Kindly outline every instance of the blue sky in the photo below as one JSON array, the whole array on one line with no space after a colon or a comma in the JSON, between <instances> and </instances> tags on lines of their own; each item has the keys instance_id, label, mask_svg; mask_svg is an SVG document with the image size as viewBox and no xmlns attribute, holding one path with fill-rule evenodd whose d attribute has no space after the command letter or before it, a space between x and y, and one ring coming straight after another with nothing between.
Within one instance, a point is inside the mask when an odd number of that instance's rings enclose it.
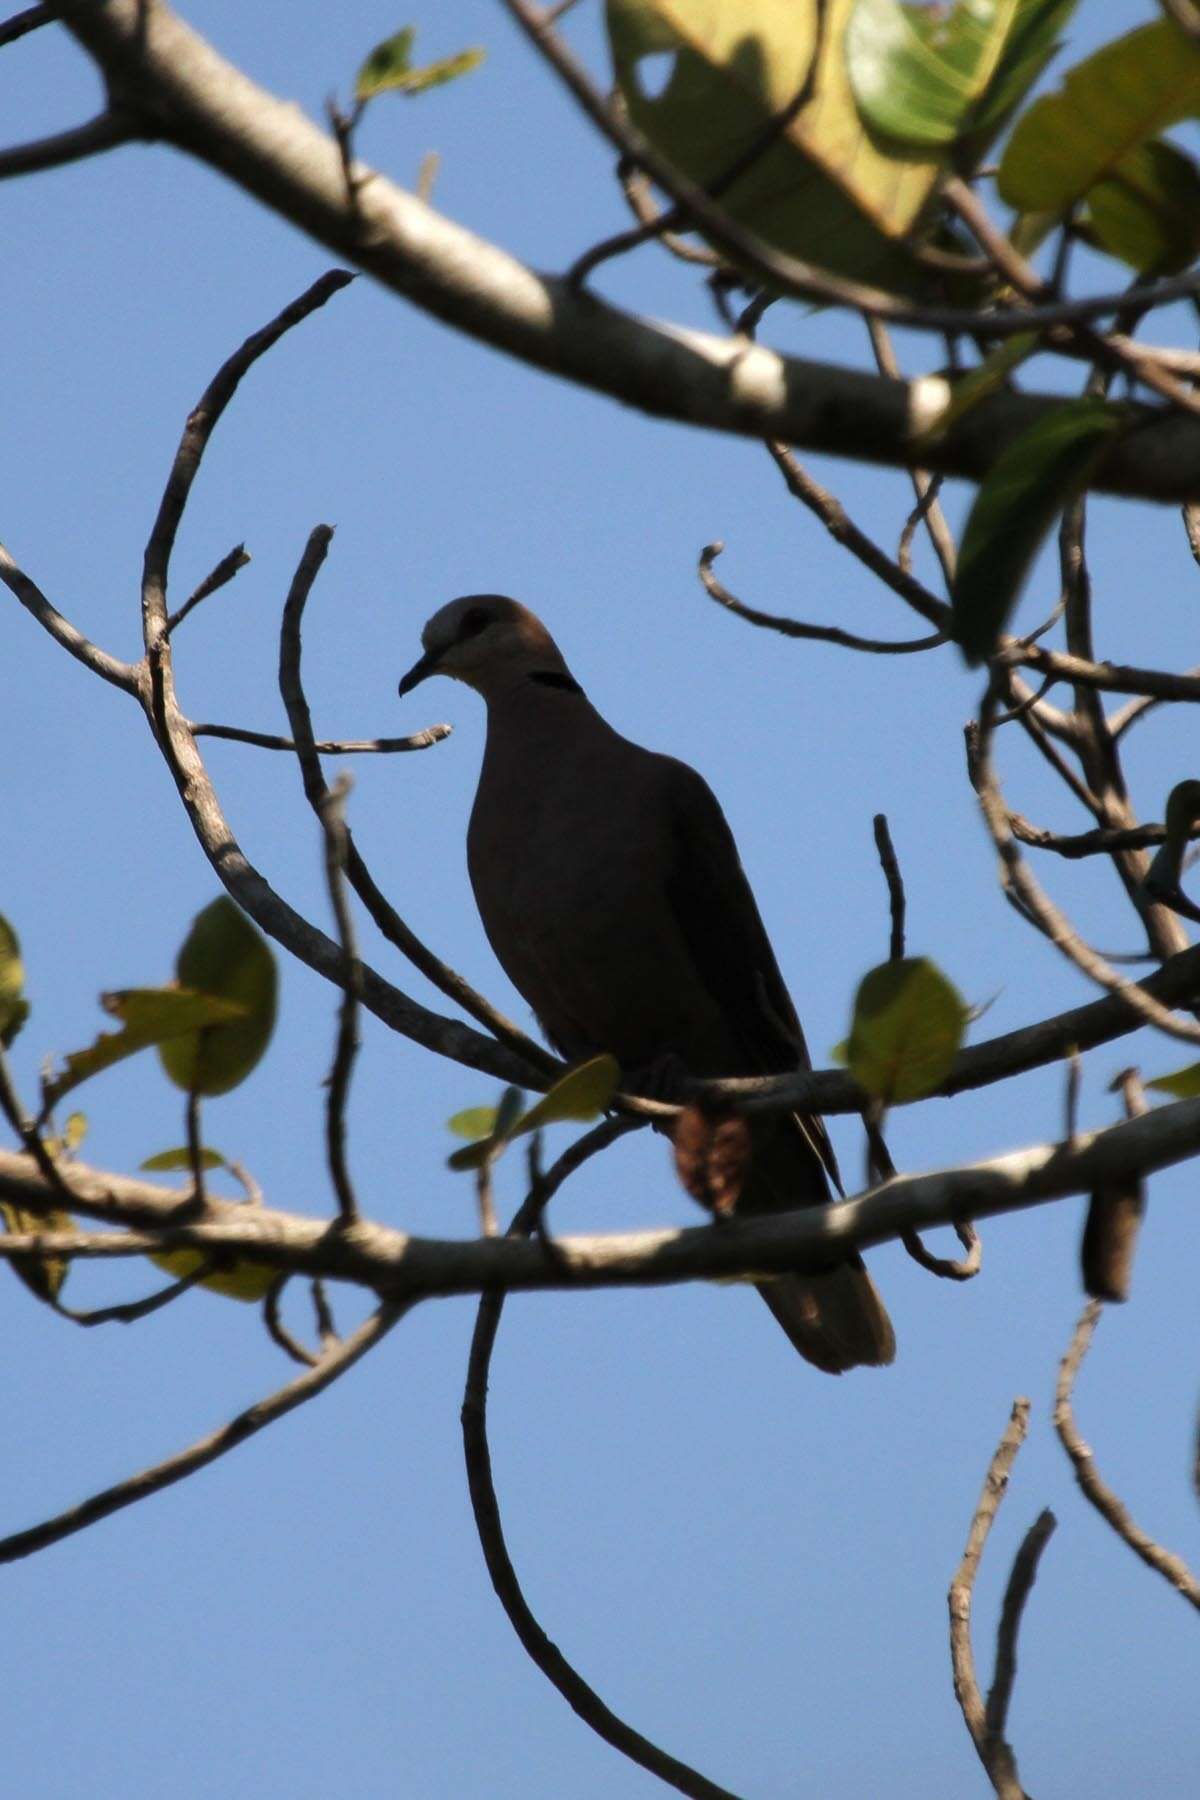
<instances>
[{"instance_id":1,"label":"blue sky","mask_svg":"<svg viewBox=\"0 0 1200 1800\"><path fill-rule=\"evenodd\" d=\"M283 593L311 525L338 527L306 624L306 677L319 734L366 737L448 719L455 734L428 754L355 763L351 814L360 848L413 928L519 1020L529 1015L492 960L470 898L462 846L483 737L480 703L446 682L395 697L426 616L456 593L510 591L544 615L593 700L624 733L698 765L724 802L818 1064L843 1035L858 977L886 954L886 899L871 839L871 814L886 811L908 883L910 949L935 956L996 1033L1090 997L1082 981L1006 909L962 767L961 732L980 690L954 654L876 660L757 634L708 603L693 574L700 546L723 537L722 579L751 603L880 635L910 635L912 619L790 501L761 449L636 416L460 338L362 280L289 337L250 376L207 456L175 557L177 600L240 538L255 560L179 632L177 676L190 715L279 730L275 641ZM984 1274L965 1289L934 1281L891 1247L872 1257L901 1341L896 1367L830 1382L797 1361L761 1306L732 1288L520 1299L504 1319L492 1383L495 1471L514 1558L548 1632L630 1722L740 1794L855 1799L985 1791L950 1690L944 1599L991 1451L1016 1393L1032 1395L1035 1419L979 1581L981 1669L1012 1550L1043 1504L1061 1518L1028 1612L1011 1730L1030 1790L1072 1800L1097 1787L1163 1800L1192 1791L1199 1750L1194 1621L1079 1500L1048 1420L1056 1362L1078 1311L1079 1202L985 1226ZM610 1800L657 1786L592 1737L526 1660L489 1590L466 1501L457 1418L473 1306L426 1305L342 1385L188 1484L6 1571L5 1781L10 1791L60 1800L100 1793ZM208 171L150 144L5 187L0 538L68 616L115 653L135 654L140 552L185 414L227 352L328 266L328 256ZM166 979L187 923L216 889L134 707L71 664L11 601L0 609L6 845L0 904L22 935L34 1012L14 1060L28 1094L40 1059L92 1039L100 990ZM15 1529L166 1453L288 1377L252 1311L201 1293L137 1326L84 1333L52 1319L13 1281L0 1311L6 1473L0 1531ZM608 157L494 3L454 0L415 18L423 54L485 45L482 70L418 104L378 102L363 126L361 152L402 183L437 148L436 206L541 268L559 268L624 220ZM1079 1390L1080 1421L1105 1472L1149 1531L1196 1558L1196 1504L1187 1482L1200 1348L1190 1215L1194 1177L1185 1169L1155 1180L1131 1304L1106 1316ZM351 1112L351 1156L364 1212L412 1230L454 1236L474 1229L470 1185L445 1170L448 1114L494 1096L492 1083L367 1023ZM332 1052L335 996L312 974L288 968L277 1041L250 1084L209 1109L207 1137L250 1165L275 1205L327 1213L320 1086ZM1196 572L1173 512L1110 502L1094 506L1091 531L1100 653L1177 668L1194 660ZM249 73L314 114L401 17L361 0L336 10L210 0L185 15ZM318 841L289 760L213 743L209 764L246 851L299 909L325 921ZM901 1167L930 1168L1059 1134L1063 1081L1057 1072L896 1114L889 1135ZM578 1177L555 1208L560 1230L695 1221L659 1141L638 1137ZM72 46L46 30L0 54L5 136L18 141L89 116L97 79ZM110 1073L87 1094L90 1160L124 1170L179 1137L178 1098L149 1060ZM704 293L651 249L604 273L602 289L633 308L709 326ZM1195 766L1182 718L1163 708L1129 741L1128 772L1143 817ZM1132 947L1115 881L1089 865L1053 866L1044 878L1096 942ZM815 459L809 465L889 545L910 503L904 477ZM1151 1073L1186 1061L1176 1046L1124 1041L1087 1057L1081 1121L1111 1121L1110 1078L1136 1055ZM1003 744L1011 802L1062 830L1086 824L1018 743ZM770 341L832 359L866 357L858 322L797 312L773 325ZM1155 15L1150 4L1084 2L1072 50ZM132 1270L77 1272L67 1294L82 1306L153 1282ZM368 955L419 998L442 1005L363 927ZM1032 625L1057 593L1044 562L1024 603ZM914 372L941 354L915 338L899 346ZM855 1133L836 1125L845 1166L860 1166ZM499 1179L506 1211L521 1197L515 1167Z\"/></svg>"}]
</instances>

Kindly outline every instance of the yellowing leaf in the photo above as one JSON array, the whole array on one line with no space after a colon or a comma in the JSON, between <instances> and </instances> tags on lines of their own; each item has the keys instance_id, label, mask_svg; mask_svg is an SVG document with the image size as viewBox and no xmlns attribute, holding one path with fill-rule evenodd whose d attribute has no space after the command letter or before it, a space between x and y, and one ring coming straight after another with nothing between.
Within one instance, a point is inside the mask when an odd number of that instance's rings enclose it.
<instances>
[{"instance_id":1,"label":"yellowing leaf","mask_svg":"<svg viewBox=\"0 0 1200 1800\"><path fill-rule=\"evenodd\" d=\"M735 163L793 103L805 85L818 44L816 0L607 0L606 17L616 79L632 120L679 170L702 187L721 182ZM811 99L743 172L721 189L717 202L730 216L779 249L834 270L913 292L927 280L903 241L923 223L940 169L935 157L879 148L859 117L847 74L843 39L855 0L828 0ZM673 53L671 78L657 95L646 91L641 67L646 57Z\"/></svg>"},{"instance_id":2,"label":"yellowing leaf","mask_svg":"<svg viewBox=\"0 0 1200 1800\"><path fill-rule=\"evenodd\" d=\"M1061 91L1036 101L1019 121L1005 150L997 182L1002 199L1023 212L1045 211L1061 216L1099 181L1112 173L1128 153L1177 122L1200 114L1200 47L1166 19L1140 28L1109 43L1067 73Z\"/></svg>"},{"instance_id":3,"label":"yellowing leaf","mask_svg":"<svg viewBox=\"0 0 1200 1800\"><path fill-rule=\"evenodd\" d=\"M178 1146L156 1153L142 1161L139 1166L142 1171L157 1172L188 1170L192 1168L191 1152L187 1146ZM226 1166L226 1158L213 1148L201 1148L199 1159L203 1170Z\"/></svg>"},{"instance_id":4,"label":"yellowing leaf","mask_svg":"<svg viewBox=\"0 0 1200 1800\"><path fill-rule=\"evenodd\" d=\"M614 1057L604 1054L580 1065L566 1074L523 1117L516 1117L512 1102L505 1108L510 1096L514 1103L519 1097L519 1089L507 1090L488 1133L479 1141L453 1153L448 1159L448 1166L456 1171L478 1169L488 1158L496 1138L507 1141L553 1123L565 1121L590 1121L598 1117L608 1104L619 1085L621 1068ZM506 1109L514 1113L511 1118L504 1118ZM471 1109L480 1114L490 1109Z\"/></svg>"},{"instance_id":5,"label":"yellowing leaf","mask_svg":"<svg viewBox=\"0 0 1200 1800\"><path fill-rule=\"evenodd\" d=\"M51 1304L56 1301L69 1270L69 1263L64 1257L30 1254L7 1259L18 1276L40 1300ZM0 1212L7 1232L16 1235L72 1232L75 1221L64 1212L31 1213L0 1201Z\"/></svg>"},{"instance_id":6,"label":"yellowing leaf","mask_svg":"<svg viewBox=\"0 0 1200 1800\"><path fill-rule=\"evenodd\" d=\"M176 972L181 985L234 1004L240 1016L160 1043L159 1054L168 1077L184 1091L210 1097L228 1092L247 1077L268 1047L276 1018L277 978L274 958L264 938L231 900L222 895L196 917L177 959Z\"/></svg>"},{"instance_id":7,"label":"yellowing leaf","mask_svg":"<svg viewBox=\"0 0 1200 1800\"><path fill-rule=\"evenodd\" d=\"M903 958L880 965L865 975L856 994L848 1050L849 1072L865 1090L888 1103L917 1099L935 1089L948 1072L964 1036L969 1011L958 992L933 962L925 958Z\"/></svg>"},{"instance_id":8,"label":"yellowing leaf","mask_svg":"<svg viewBox=\"0 0 1200 1800\"><path fill-rule=\"evenodd\" d=\"M28 1016L29 1008L24 996L24 973L17 935L7 919L0 915L0 1046L7 1048L15 1038Z\"/></svg>"},{"instance_id":9,"label":"yellowing leaf","mask_svg":"<svg viewBox=\"0 0 1200 1800\"><path fill-rule=\"evenodd\" d=\"M494 1133L498 1112L497 1107L482 1105L461 1110L447 1120L447 1128L456 1135L473 1142L491 1137Z\"/></svg>"},{"instance_id":10,"label":"yellowing leaf","mask_svg":"<svg viewBox=\"0 0 1200 1800\"><path fill-rule=\"evenodd\" d=\"M105 1010L122 1021L124 1029L115 1033L101 1033L91 1046L64 1057L64 1069L46 1085L45 1104L51 1106L84 1081L145 1048L205 1027L245 1017L245 1008L241 1003L181 988L127 989L100 997Z\"/></svg>"},{"instance_id":11,"label":"yellowing leaf","mask_svg":"<svg viewBox=\"0 0 1200 1800\"><path fill-rule=\"evenodd\" d=\"M1148 1080L1146 1084L1149 1088L1169 1094L1178 1099L1187 1099L1200 1097L1200 1063L1195 1063L1168 1075Z\"/></svg>"},{"instance_id":12,"label":"yellowing leaf","mask_svg":"<svg viewBox=\"0 0 1200 1800\"><path fill-rule=\"evenodd\" d=\"M278 1276L279 1270L245 1259L238 1259L228 1268L215 1271L197 1285L227 1297L250 1303L261 1302ZM149 1253L149 1260L176 1279L183 1279L192 1274L207 1259L202 1252L189 1249Z\"/></svg>"}]
</instances>

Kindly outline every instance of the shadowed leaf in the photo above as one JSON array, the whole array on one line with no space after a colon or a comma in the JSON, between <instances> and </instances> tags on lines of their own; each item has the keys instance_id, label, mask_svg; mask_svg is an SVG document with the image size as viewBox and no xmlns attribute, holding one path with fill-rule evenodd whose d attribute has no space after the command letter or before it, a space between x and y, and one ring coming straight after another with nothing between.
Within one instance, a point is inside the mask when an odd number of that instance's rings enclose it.
<instances>
[{"instance_id":1,"label":"shadowed leaf","mask_svg":"<svg viewBox=\"0 0 1200 1800\"><path fill-rule=\"evenodd\" d=\"M1142 27L1106 45L1066 74L1062 89L1035 102L1018 122L1002 158L998 181L1001 198L1022 212L1048 212L1060 217L1100 181L1113 173L1131 151L1177 122L1200 113L1200 48L1166 19Z\"/></svg>"},{"instance_id":2,"label":"shadowed leaf","mask_svg":"<svg viewBox=\"0 0 1200 1800\"><path fill-rule=\"evenodd\" d=\"M1081 1248L1081 1267L1084 1289L1091 1298L1121 1303L1128 1298L1137 1239L1145 1204L1143 1184L1133 1177L1127 1181L1109 1183L1095 1191L1090 1199Z\"/></svg>"},{"instance_id":3,"label":"shadowed leaf","mask_svg":"<svg viewBox=\"0 0 1200 1800\"><path fill-rule=\"evenodd\" d=\"M181 985L236 1005L240 1013L227 1023L215 1023L183 1036L175 1036L159 1044L160 1059L169 1078L184 1091L210 1097L230 1091L247 1077L266 1050L274 1028L277 1000L277 975L274 957L261 934L230 899L222 895L196 917L177 959L176 972Z\"/></svg>"},{"instance_id":4,"label":"shadowed leaf","mask_svg":"<svg viewBox=\"0 0 1200 1800\"><path fill-rule=\"evenodd\" d=\"M1145 275L1161 276L1182 271L1200 254L1200 171L1193 159L1169 143L1154 140L1137 148L1118 163L1111 176L1090 188L1084 222L1098 245Z\"/></svg>"},{"instance_id":5,"label":"shadowed leaf","mask_svg":"<svg viewBox=\"0 0 1200 1800\"><path fill-rule=\"evenodd\" d=\"M889 1103L917 1099L933 1090L946 1075L961 1044L969 1010L954 986L931 960L924 958L905 958L881 964L864 976L856 995L847 1053L850 1074L870 1093Z\"/></svg>"},{"instance_id":6,"label":"shadowed leaf","mask_svg":"<svg viewBox=\"0 0 1200 1800\"><path fill-rule=\"evenodd\" d=\"M250 1303L261 1302L278 1276L278 1269L248 1260L238 1259L229 1268L216 1271L197 1284L223 1296ZM192 1274L207 1259L202 1252L188 1249L149 1253L149 1260L176 1279L183 1279Z\"/></svg>"},{"instance_id":7,"label":"shadowed leaf","mask_svg":"<svg viewBox=\"0 0 1200 1800\"><path fill-rule=\"evenodd\" d=\"M1193 825L1200 819L1200 780L1188 779L1175 785L1168 798L1165 814L1165 838L1151 862L1143 881L1145 893L1186 917L1200 920L1200 910L1183 892L1181 886L1183 867Z\"/></svg>"},{"instance_id":8,"label":"shadowed leaf","mask_svg":"<svg viewBox=\"0 0 1200 1800\"><path fill-rule=\"evenodd\" d=\"M969 665L975 666L989 656L1013 609L1040 546L1062 509L1080 492L1125 423L1120 409L1098 400L1086 399L1065 403L1005 448L980 486L966 523L952 596L955 636Z\"/></svg>"}]
</instances>

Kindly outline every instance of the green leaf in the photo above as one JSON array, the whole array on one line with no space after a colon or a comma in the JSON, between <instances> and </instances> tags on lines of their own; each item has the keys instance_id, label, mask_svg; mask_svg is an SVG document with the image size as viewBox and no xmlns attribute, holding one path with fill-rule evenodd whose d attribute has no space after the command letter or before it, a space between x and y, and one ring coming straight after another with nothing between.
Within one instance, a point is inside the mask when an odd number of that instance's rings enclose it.
<instances>
[{"instance_id":1,"label":"green leaf","mask_svg":"<svg viewBox=\"0 0 1200 1800\"><path fill-rule=\"evenodd\" d=\"M598 1117L609 1103L619 1084L621 1068L614 1057L604 1054L580 1065L566 1074L522 1117L504 1118L509 1095L519 1099L519 1089L507 1089L493 1127L495 1134L455 1152L448 1158L448 1166L456 1171L477 1169L487 1160L496 1141L509 1141L550 1124L565 1121L588 1122Z\"/></svg>"},{"instance_id":2,"label":"green leaf","mask_svg":"<svg viewBox=\"0 0 1200 1800\"><path fill-rule=\"evenodd\" d=\"M24 972L17 935L5 916L0 915L0 1045L7 1050L29 1016L29 1006L24 997Z\"/></svg>"},{"instance_id":3,"label":"green leaf","mask_svg":"<svg viewBox=\"0 0 1200 1800\"><path fill-rule=\"evenodd\" d=\"M844 53L845 28L856 0L827 0L818 52L818 0L612 0L607 0L606 19L616 80L632 121L681 172L703 187L722 180L734 164L794 102L804 88L815 52L820 60L810 99L745 170L720 193L718 203L727 214L779 249L849 275L917 294L930 284L905 240L926 222L940 170L939 158L882 147L870 136L856 109ZM668 52L674 57L670 78L660 93L647 92L640 70L645 58Z\"/></svg>"},{"instance_id":4,"label":"green leaf","mask_svg":"<svg viewBox=\"0 0 1200 1800\"><path fill-rule=\"evenodd\" d=\"M483 49L474 47L416 69L411 66L411 54L416 33L414 27L405 27L376 47L361 66L355 84L355 98L363 103L383 92L399 92L411 96L449 82L479 66L486 56Z\"/></svg>"},{"instance_id":5,"label":"green leaf","mask_svg":"<svg viewBox=\"0 0 1200 1800\"><path fill-rule=\"evenodd\" d=\"M248 1076L267 1048L275 1024L277 1000L277 976L274 958L264 938L232 901L223 895L197 915L177 959L176 972L181 985L237 1005L240 1016L161 1043L158 1051L168 1078L187 1092L211 1097L230 1091Z\"/></svg>"},{"instance_id":6,"label":"green leaf","mask_svg":"<svg viewBox=\"0 0 1200 1800\"><path fill-rule=\"evenodd\" d=\"M41 1301L53 1304L57 1299L69 1270L69 1263L64 1257L32 1255L7 1258L18 1276ZM64 1212L31 1213L0 1201L0 1210L6 1231L15 1235L69 1232L74 1229L74 1220Z\"/></svg>"},{"instance_id":7,"label":"green leaf","mask_svg":"<svg viewBox=\"0 0 1200 1800\"><path fill-rule=\"evenodd\" d=\"M1099 400L1085 399L1065 403L1009 445L1001 454L978 490L964 532L952 597L955 637L972 667L988 658L1013 608L1039 548L1058 514L1085 486L1094 469L1125 424L1122 410Z\"/></svg>"},{"instance_id":8,"label":"green leaf","mask_svg":"<svg viewBox=\"0 0 1200 1800\"><path fill-rule=\"evenodd\" d=\"M1129 153L1173 124L1200 113L1200 48L1170 22L1164 19L1121 36L1066 73L1063 89L1034 103L1018 123L1003 155L998 180L1000 196L1017 210L1063 214L1101 180L1112 174Z\"/></svg>"},{"instance_id":9,"label":"green leaf","mask_svg":"<svg viewBox=\"0 0 1200 1800\"><path fill-rule=\"evenodd\" d=\"M908 3L904 0L856 0L846 32L845 49L848 72L860 113L874 130L895 142L926 149L944 149L969 140L974 156L978 156L1043 68L1056 46L1056 35L1074 9L1077 0L960 0L949 8Z\"/></svg>"},{"instance_id":10,"label":"green leaf","mask_svg":"<svg viewBox=\"0 0 1200 1800\"><path fill-rule=\"evenodd\" d=\"M975 406L1005 385L1012 372L1039 349L1039 339L1037 333L1019 333L1006 340L976 367L953 381L948 401L941 411L913 440L917 449L934 445Z\"/></svg>"},{"instance_id":11,"label":"green leaf","mask_svg":"<svg viewBox=\"0 0 1200 1800\"><path fill-rule=\"evenodd\" d=\"M521 1120L520 1129L523 1134L553 1123L567 1121L587 1122L599 1117L618 1088L620 1080L620 1066L613 1056L604 1054L576 1067L563 1076Z\"/></svg>"},{"instance_id":12,"label":"green leaf","mask_svg":"<svg viewBox=\"0 0 1200 1800\"><path fill-rule=\"evenodd\" d=\"M278 1276L279 1270L247 1259L238 1259L229 1267L215 1271L197 1285L226 1297L250 1303L261 1302ZM204 1252L188 1249L148 1253L150 1261L176 1279L183 1279L193 1273L206 1259Z\"/></svg>"},{"instance_id":13,"label":"green leaf","mask_svg":"<svg viewBox=\"0 0 1200 1800\"><path fill-rule=\"evenodd\" d=\"M1173 1073L1148 1080L1146 1084L1149 1088L1167 1093L1179 1099L1184 1099L1200 1097L1200 1063L1195 1063Z\"/></svg>"},{"instance_id":14,"label":"green leaf","mask_svg":"<svg viewBox=\"0 0 1200 1800\"><path fill-rule=\"evenodd\" d=\"M148 1172L159 1172L192 1169L192 1160L189 1148L185 1145L164 1150L149 1157L139 1164L140 1170ZM211 1169L228 1166L225 1156L214 1149L205 1147L200 1150L200 1160L202 1168Z\"/></svg>"},{"instance_id":15,"label":"green leaf","mask_svg":"<svg viewBox=\"0 0 1200 1800\"><path fill-rule=\"evenodd\" d=\"M903 958L879 965L863 978L855 998L848 1053L849 1073L870 1093L889 1103L917 1099L934 1090L947 1074L962 1041L969 1011L955 987L933 962L925 958Z\"/></svg>"},{"instance_id":16,"label":"green leaf","mask_svg":"<svg viewBox=\"0 0 1200 1800\"><path fill-rule=\"evenodd\" d=\"M86 1080L143 1049L197 1030L244 1018L246 1009L240 1002L174 987L124 990L100 996L104 1009L122 1021L124 1029L116 1033L102 1033L89 1048L66 1055L63 1070L45 1088L45 1105L49 1107Z\"/></svg>"},{"instance_id":17,"label":"green leaf","mask_svg":"<svg viewBox=\"0 0 1200 1800\"><path fill-rule=\"evenodd\" d=\"M497 1107L481 1105L461 1110L446 1121L448 1129L456 1135L473 1142L491 1137L494 1132L497 1116Z\"/></svg>"},{"instance_id":18,"label":"green leaf","mask_svg":"<svg viewBox=\"0 0 1200 1800\"><path fill-rule=\"evenodd\" d=\"M1200 172L1194 160L1170 144L1156 139L1133 150L1117 164L1111 175L1088 191L1085 223L1101 247L1146 275L1159 276L1183 271L1200 253Z\"/></svg>"}]
</instances>

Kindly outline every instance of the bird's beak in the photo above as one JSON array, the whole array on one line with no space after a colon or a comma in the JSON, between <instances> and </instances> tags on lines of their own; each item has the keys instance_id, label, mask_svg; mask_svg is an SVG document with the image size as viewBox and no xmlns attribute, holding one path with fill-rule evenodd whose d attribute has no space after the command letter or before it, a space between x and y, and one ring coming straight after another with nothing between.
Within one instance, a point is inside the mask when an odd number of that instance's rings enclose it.
<instances>
[{"instance_id":1,"label":"bird's beak","mask_svg":"<svg viewBox=\"0 0 1200 1800\"><path fill-rule=\"evenodd\" d=\"M399 684L398 692L402 698L428 677L436 672L439 658L434 652L426 652L404 675Z\"/></svg>"}]
</instances>

